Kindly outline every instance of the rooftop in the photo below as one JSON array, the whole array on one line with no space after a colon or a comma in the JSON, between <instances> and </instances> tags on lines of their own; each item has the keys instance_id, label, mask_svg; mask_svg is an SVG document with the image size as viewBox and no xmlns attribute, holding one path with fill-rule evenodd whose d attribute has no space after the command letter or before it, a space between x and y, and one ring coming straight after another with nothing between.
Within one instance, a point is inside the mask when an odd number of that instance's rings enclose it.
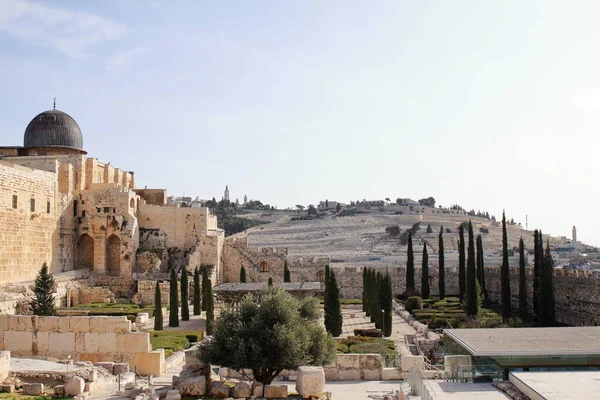
<instances>
[{"instance_id":1,"label":"rooftop","mask_svg":"<svg viewBox=\"0 0 600 400\"><path fill-rule=\"evenodd\" d=\"M597 371L558 371L554 372L514 372L510 374L510 381L531 399L562 400L573 400L597 398L597 396L600 391L600 377Z\"/></svg>"},{"instance_id":2,"label":"rooftop","mask_svg":"<svg viewBox=\"0 0 600 400\"><path fill-rule=\"evenodd\" d=\"M473 356L525 356L596 355L600 355L600 327L559 327L557 328L506 328L484 329L445 329L444 333L466 350Z\"/></svg>"}]
</instances>

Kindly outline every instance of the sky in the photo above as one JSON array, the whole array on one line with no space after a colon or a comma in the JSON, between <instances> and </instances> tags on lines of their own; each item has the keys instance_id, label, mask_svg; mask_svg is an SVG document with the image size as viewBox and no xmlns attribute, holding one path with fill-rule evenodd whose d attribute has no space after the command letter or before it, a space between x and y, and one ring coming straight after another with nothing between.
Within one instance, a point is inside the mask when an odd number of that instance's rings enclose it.
<instances>
[{"instance_id":1,"label":"sky","mask_svg":"<svg viewBox=\"0 0 600 400\"><path fill-rule=\"evenodd\" d=\"M455 1L361 1L279 0L263 1L123 1L109 0L45 1L0 0L0 145L22 145L24 129L35 114L51 108L55 96L57 108L70 114L81 127L88 156L135 173L137 187L167 188L170 194L220 199L227 184L233 199L247 197L282 208L312 204L327 199L345 202L366 199L435 197L438 204L485 210L498 217L505 208L507 216L543 232L570 237L573 224L577 226L579 240L600 246L600 209L593 204L600 197L598 151L600 143L600 23L600 2L552 0Z\"/></svg>"}]
</instances>

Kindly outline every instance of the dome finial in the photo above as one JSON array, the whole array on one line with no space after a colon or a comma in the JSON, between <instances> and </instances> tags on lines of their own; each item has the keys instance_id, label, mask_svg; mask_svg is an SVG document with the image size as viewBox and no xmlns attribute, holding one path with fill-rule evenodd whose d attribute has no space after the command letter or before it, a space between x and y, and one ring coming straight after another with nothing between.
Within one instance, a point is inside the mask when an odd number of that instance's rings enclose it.
<instances>
[{"instance_id":1,"label":"dome finial","mask_svg":"<svg viewBox=\"0 0 600 400\"><path fill-rule=\"evenodd\" d=\"M55 111L56 107L56 97L54 97L53 100L53 108Z\"/></svg>"}]
</instances>

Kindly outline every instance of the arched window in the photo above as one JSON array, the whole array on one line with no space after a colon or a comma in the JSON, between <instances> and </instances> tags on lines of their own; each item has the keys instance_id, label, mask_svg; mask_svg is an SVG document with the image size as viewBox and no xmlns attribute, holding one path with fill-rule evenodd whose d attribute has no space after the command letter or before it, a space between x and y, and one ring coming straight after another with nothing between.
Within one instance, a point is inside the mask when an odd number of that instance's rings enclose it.
<instances>
[{"instance_id":1,"label":"arched window","mask_svg":"<svg viewBox=\"0 0 600 400\"><path fill-rule=\"evenodd\" d=\"M74 200L73 205L73 216L78 216L78 201L76 200Z\"/></svg>"},{"instance_id":2,"label":"arched window","mask_svg":"<svg viewBox=\"0 0 600 400\"><path fill-rule=\"evenodd\" d=\"M106 272L110 275L120 275L121 244L121 240L117 235L113 234L109 236L106 242Z\"/></svg>"},{"instance_id":3,"label":"arched window","mask_svg":"<svg viewBox=\"0 0 600 400\"><path fill-rule=\"evenodd\" d=\"M268 263L266 261L262 261L260 264L260 272L268 272L270 271L270 267Z\"/></svg>"},{"instance_id":4,"label":"arched window","mask_svg":"<svg viewBox=\"0 0 600 400\"><path fill-rule=\"evenodd\" d=\"M130 201L130 208L136 209L135 208L135 200L132 198Z\"/></svg>"},{"instance_id":5,"label":"arched window","mask_svg":"<svg viewBox=\"0 0 600 400\"><path fill-rule=\"evenodd\" d=\"M324 282L325 275L324 271L319 271L317 274L317 278L318 282Z\"/></svg>"}]
</instances>

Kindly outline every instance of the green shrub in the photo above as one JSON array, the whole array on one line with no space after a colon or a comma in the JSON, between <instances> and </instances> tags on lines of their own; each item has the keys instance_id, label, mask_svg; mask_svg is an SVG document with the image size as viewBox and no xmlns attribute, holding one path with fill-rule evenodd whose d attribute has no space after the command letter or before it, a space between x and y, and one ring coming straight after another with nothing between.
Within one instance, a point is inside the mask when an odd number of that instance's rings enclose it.
<instances>
[{"instance_id":1,"label":"green shrub","mask_svg":"<svg viewBox=\"0 0 600 400\"><path fill-rule=\"evenodd\" d=\"M381 337L381 333L382 333L380 329L372 328L368 329L354 329L354 335L357 336L370 337L374 337L378 338Z\"/></svg>"},{"instance_id":2,"label":"green shrub","mask_svg":"<svg viewBox=\"0 0 600 400\"><path fill-rule=\"evenodd\" d=\"M343 353L348 353L349 348L347 344L340 341L336 340L336 349L338 353L345 354Z\"/></svg>"},{"instance_id":3,"label":"green shrub","mask_svg":"<svg viewBox=\"0 0 600 400\"><path fill-rule=\"evenodd\" d=\"M409 298L408 299L405 304L405 308L408 312L412 313L414 309L422 309L423 303L423 301L421 297L417 296L413 296Z\"/></svg>"},{"instance_id":4,"label":"green shrub","mask_svg":"<svg viewBox=\"0 0 600 400\"><path fill-rule=\"evenodd\" d=\"M150 340L153 350L160 348L164 348L166 352L169 349L173 351L180 351L189 347L191 342L197 342L202 340L205 332L197 330L169 330L157 331L153 330L148 332L150 335Z\"/></svg>"}]
</instances>

